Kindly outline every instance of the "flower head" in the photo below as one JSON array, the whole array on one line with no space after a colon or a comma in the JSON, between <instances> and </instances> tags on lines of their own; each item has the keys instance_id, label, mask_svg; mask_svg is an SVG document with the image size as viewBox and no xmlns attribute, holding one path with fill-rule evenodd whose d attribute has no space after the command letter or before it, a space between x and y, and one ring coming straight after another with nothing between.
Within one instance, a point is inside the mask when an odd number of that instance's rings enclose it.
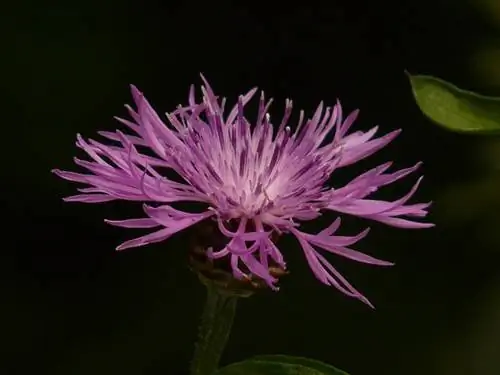
<instances>
[{"instance_id":1,"label":"flower head","mask_svg":"<svg viewBox=\"0 0 500 375\"><path fill-rule=\"evenodd\" d=\"M89 185L79 190L81 194L65 198L69 202L99 203L115 200L142 201L146 217L126 220L106 220L109 224L127 228L155 228L150 234L123 243L116 249L121 250L161 241L180 231L208 218L215 220L221 233L228 238L227 245L220 250L209 249L208 256L214 259L227 258L235 278L258 277L275 290L277 280L269 271L270 263L286 268L283 254L270 237L272 233L290 233L296 237L314 274L319 280L369 304L368 300L350 284L329 262L321 252L332 253L360 262L385 266L393 263L380 260L354 250L349 247L367 235L368 229L354 236L339 236L340 217L316 235L300 230L300 223L317 218L325 211L354 215L402 228L425 228L433 225L412 220L426 216L428 204L406 204L420 184L421 177L406 196L391 202L367 198L371 193L415 171L420 165L389 173L390 163L381 165L362 174L344 186L336 189L325 186L330 175L338 169L352 164L376 152L395 138L398 130L375 139L377 126L366 132L359 131L348 133L359 112L353 112L343 119L341 106L338 102L331 108L320 104L312 117L307 120L301 110L298 125L292 130L287 124L292 111L292 101L286 100L284 115L279 124L272 124L268 110L272 100L266 101L262 92L254 125L244 116L244 108L256 92L255 88L238 98L237 104L228 111L224 111L225 99L220 100L203 77L202 102L196 102L194 86L189 92L188 105L166 114L167 123L163 122L139 90L132 85L132 93L137 109L126 106L133 121L116 118L132 132L99 132L108 141L103 143L90 139L86 141L78 134L76 144L88 154L90 161L75 159L75 163L89 171L83 174L58 170L53 170L60 178ZM207 210L197 213L183 212L171 206L182 201L203 202ZM181 183L160 174L160 169L173 169L182 179ZM326 135L333 135L332 141L326 142ZM228 222L237 223L232 229Z\"/></svg>"}]
</instances>

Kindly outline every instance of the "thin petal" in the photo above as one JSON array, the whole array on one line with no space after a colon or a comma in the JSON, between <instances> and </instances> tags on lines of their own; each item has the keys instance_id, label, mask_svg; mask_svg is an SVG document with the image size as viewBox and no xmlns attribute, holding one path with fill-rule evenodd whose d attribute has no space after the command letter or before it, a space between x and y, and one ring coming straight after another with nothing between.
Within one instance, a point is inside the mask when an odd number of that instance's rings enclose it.
<instances>
[{"instance_id":1,"label":"thin petal","mask_svg":"<svg viewBox=\"0 0 500 375\"><path fill-rule=\"evenodd\" d=\"M105 222L111 225L120 227L129 228L150 228L159 227L160 225L155 221L149 218L138 218L138 219L116 220L111 220L105 219Z\"/></svg>"},{"instance_id":2,"label":"thin petal","mask_svg":"<svg viewBox=\"0 0 500 375\"><path fill-rule=\"evenodd\" d=\"M142 246L158 242L165 240L178 231L178 230L170 228L166 228L160 230L141 237L135 239L129 240L123 243L116 248L118 251L127 249L129 248Z\"/></svg>"},{"instance_id":3,"label":"thin petal","mask_svg":"<svg viewBox=\"0 0 500 375\"><path fill-rule=\"evenodd\" d=\"M76 195L63 198L64 202L72 202L93 203L102 203L112 201L117 199L118 198L105 194L79 194L81 195Z\"/></svg>"}]
</instances>

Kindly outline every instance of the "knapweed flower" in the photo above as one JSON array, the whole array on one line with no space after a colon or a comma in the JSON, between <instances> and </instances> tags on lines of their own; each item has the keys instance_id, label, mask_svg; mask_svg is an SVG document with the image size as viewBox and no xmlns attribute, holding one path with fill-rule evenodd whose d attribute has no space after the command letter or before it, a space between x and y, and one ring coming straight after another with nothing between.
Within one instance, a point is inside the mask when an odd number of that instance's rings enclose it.
<instances>
[{"instance_id":1,"label":"knapweed flower","mask_svg":"<svg viewBox=\"0 0 500 375\"><path fill-rule=\"evenodd\" d=\"M78 134L76 144L88 154L90 161L75 159L75 163L89 171L83 174L59 170L53 170L59 177L90 186L78 190L82 193L64 199L69 202L99 203L115 200L143 201L145 218L105 221L111 225L128 228L156 228L151 233L121 244L118 250L141 246L165 240L176 233L209 218L215 220L221 233L228 238L227 245L221 250L208 249L208 256L214 259L226 258L236 278L258 277L275 290L277 280L269 271L270 262L285 268L284 256L272 240L271 233L288 233L296 237L315 276L323 283L335 287L347 295L369 303L330 263L323 254L332 253L363 263L386 266L392 264L348 248L368 234L369 228L354 236L340 236L336 234L340 224L340 217L316 235L300 230L300 222L316 219L325 211L358 216L402 228L427 228L433 224L412 221L426 216L428 204L406 204L420 183L420 178L407 195L392 202L367 198L371 193L415 171L419 165L394 172L387 172L392 163L387 163L367 171L342 187L332 188L325 185L331 174L372 154L392 141L398 135L399 129L376 139L377 126L366 132L359 131L348 133L359 112L353 111L344 120L341 106L338 102L331 108L320 104L311 118L306 121L303 110L293 131L287 124L292 112L292 100L286 100L284 116L278 125L272 123L268 110L272 100L266 101L262 92L255 123L251 123L244 115L244 108L256 92L256 87L240 97L234 107L225 112L225 100L217 97L203 76L202 101L196 102L194 85L190 89L187 106L166 114L166 123L162 121L139 90L132 85L132 93L137 109L126 106L133 121L116 118L133 132L99 132L107 141L103 143L90 139L86 141ZM198 213L180 211L171 205L183 201L206 203L206 210ZM166 168L175 171L182 181L174 181L159 173ZM228 222L237 223L234 229L228 226Z\"/></svg>"}]
</instances>

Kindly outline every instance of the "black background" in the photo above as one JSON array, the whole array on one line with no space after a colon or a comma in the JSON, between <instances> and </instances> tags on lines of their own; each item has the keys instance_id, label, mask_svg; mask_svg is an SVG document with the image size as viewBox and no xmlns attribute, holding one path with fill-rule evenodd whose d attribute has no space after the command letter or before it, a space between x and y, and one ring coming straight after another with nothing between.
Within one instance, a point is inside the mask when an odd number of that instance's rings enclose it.
<instances>
[{"instance_id":1,"label":"black background","mask_svg":"<svg viewBox=\"0 0 500 375\"><path fill-rule=\"evenodd\" d=\"M500 89L471 74L470 57L487 38L495 38L494 24L486 21L484 8L460 1L338 1L252 4L226 1L181 3L89 0L78 2L10 2L0 14L2 37L2 85L4 94L2 124L2 232L0 332L2 374L186 374L205 292L186 266L185 235L174 236L168 242L115 254L115 246L142 233L108 226L102 220L132 217L140 212L140 205L126 202L92 205L62 203L61 198L74 193L76 186L51 175L51 168L73 169L75 133L94 138L97 130L112 130L118 125L111 116L125 114L122 104L131 102L128 84L137 84L160 114L186 101L190 83L200 84L199 73L203 72L218 93L231 99L255 85L276 99L272 114L281 115L285 98L293 98L296 107L311 112L321 100L332 104L339 97L346 110L362 109L356 126L363 130L379 123L383 134L400 127L404 133L379 154L332 177L332 184L345 182L365 169L392 159L399 168L423 160L424 183L415 200L435 200L429 219L437 223L435 229L414 231L391 228L348 218L341 231L348 235L369 224L373 231L356 248L396 263L394 268L370 267L331 257L332 262L377 305L374 311L315 280L297 243L291 237L280 242L292 273L282 281L280 293L266 292L241 302L224 363L234 362L258 354L287 354L313 357L333 364L353 374L498 374L500 367L498 344L500 308L490 301L496 292L499 254L480 232L485 215L494 233L498 200L470 213L461 200L440 199L451 189L492 172L476 156L494 141L448 133L429 122L414 104L405 71L437 75L467 88L498 94ZM383 191L379 197L393 200L410 188L417 175ZM315 232L335 218L329 215L305 227ZM474 203L482 197L477 192L468 199ZM452 220L456 214L466 219Z\"/></svg>"}]
</instances>

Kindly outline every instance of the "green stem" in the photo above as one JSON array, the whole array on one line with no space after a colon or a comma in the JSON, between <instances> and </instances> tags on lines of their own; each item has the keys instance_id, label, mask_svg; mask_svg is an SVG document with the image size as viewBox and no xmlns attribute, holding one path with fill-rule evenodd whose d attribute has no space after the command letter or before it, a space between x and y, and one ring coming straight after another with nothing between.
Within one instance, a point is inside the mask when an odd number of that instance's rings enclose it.
<instances>
[{"instance_id":1,"label":"green stem","mask_svg":"<svg viewBox=\"0 0 500 375\"><path fill-rule=\"evenodd\" d=\"M238 296L228 293L224 293L221 289L210 283L204 283L207 288L207 297L202 316L199 332L199 336L191 365L190 375L210 375L217 370L220 359L228 339L234 318Z\"/></svg>"}]
</instances>

